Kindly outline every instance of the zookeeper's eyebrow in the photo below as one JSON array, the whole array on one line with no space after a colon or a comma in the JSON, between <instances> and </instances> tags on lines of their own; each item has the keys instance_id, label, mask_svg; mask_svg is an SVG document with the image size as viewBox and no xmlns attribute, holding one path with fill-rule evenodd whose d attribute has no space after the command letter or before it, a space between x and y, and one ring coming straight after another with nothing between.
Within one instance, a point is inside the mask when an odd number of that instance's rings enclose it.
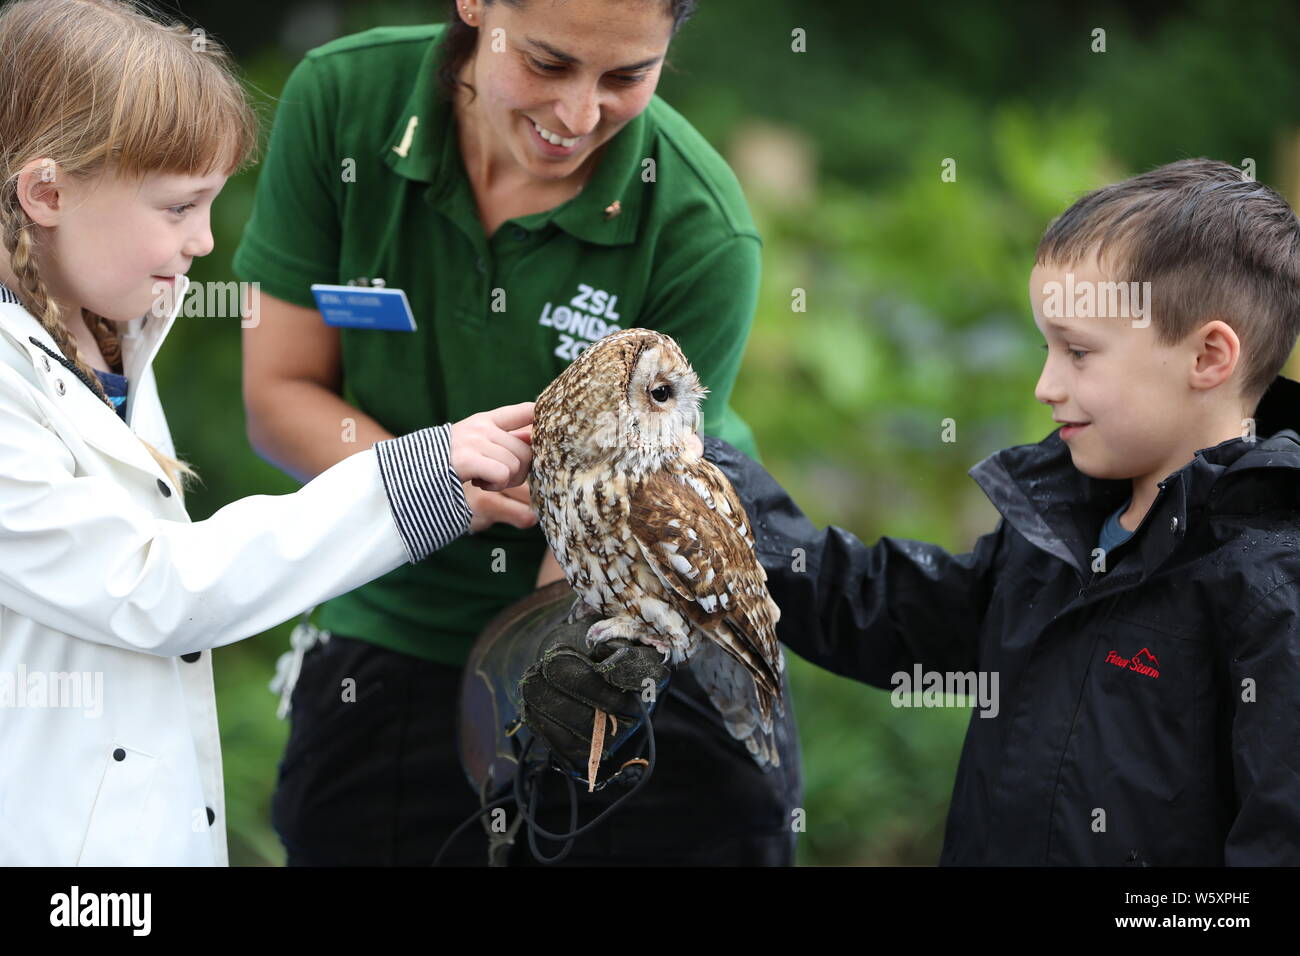
<instances>
[{"instance_id":1,"label":"zookeeper's eyebrow","mask_svg":"<svg viewBox=\"0 0 1300 956\"><path fill-rule=\"evenodd\" d=\"M545 42L529 37L525 37L526 41L533 46L545 52L556 59L568 64L581 65L581 61L576 57L558 50ZM652 66L661 60L663 56L657 56L632 64L615 68L612 72L632 72Z\"/></svg>"}]
</instances>

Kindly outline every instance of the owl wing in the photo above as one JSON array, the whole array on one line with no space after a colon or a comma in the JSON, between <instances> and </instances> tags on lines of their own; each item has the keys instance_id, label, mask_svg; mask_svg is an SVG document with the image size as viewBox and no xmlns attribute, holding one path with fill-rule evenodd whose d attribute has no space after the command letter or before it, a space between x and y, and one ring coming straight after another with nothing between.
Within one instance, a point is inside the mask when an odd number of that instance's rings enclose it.
<instances>
[{"instance_id":1,"label":"owl wing","mask_svg":"<svg viewBox=\"0 0 1300 956\"><path fill-rule=\"evenodd\" d=\"M784 665L775 628L781 612L766 590L766 575L754 551L754 540L745 511L726 477L709 461L700 459L681 472L666 470L652 473L631 493L629 528L649 566L668 592L681 598L684 606L679 609L753 677L763 721L769 728L773 706L780 706L780 674Z\"/></svg>"}]
</instances>

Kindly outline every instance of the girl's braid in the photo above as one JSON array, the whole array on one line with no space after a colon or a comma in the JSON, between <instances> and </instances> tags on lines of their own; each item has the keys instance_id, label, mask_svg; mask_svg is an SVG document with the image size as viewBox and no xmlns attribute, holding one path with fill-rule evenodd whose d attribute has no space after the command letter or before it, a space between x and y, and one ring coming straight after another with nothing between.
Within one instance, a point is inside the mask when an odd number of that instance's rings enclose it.
<instances>
[{"instance_id":1,"label":"girl's braid","mask_svg":"<svg viewBox=\"0 0 1300 956\"><path fill-rule=\"evenodd\" d=\"M95 392L109 407L113 407L94 371L81 356L74 337L61 320L59 305L49 294L37 267L33 253L32 223L19 204L17 197L17 180L6 183L0 198L0 225L4 246L10 256L10 265L20 287L15 291L24 302L24 306L35 316L63 354L83 372L86 381L92 384ZM110 330L115 348L117 344L116 334ZM95 332L94 326L87 324L91 331ZM105 339L98 335L97 339L102 343ZM99 322L108 321L95 317ZM106 361L113 360L106 354Z\"/></svg>"}]
</instances>

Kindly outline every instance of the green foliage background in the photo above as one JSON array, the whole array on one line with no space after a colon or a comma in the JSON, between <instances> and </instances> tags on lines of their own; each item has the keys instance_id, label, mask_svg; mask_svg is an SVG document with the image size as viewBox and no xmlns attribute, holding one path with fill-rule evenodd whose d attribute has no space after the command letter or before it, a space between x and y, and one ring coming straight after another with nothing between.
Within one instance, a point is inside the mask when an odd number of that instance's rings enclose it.
<instances>
[{"instance_id":1,"label":"green foliage background","mask_svg":"<svg viewBox=\"0 0 1300 956\"><path fill-rule=\"evenodd\" d=\"M1205 155L1236 163L1253 157L1260 178L1297 199L1297 15L1290 5L1244 2L1099 4L1083 13L1026 3L983 3L873 11L849 0L707 0L676 40L659 91L740 169L764 159L744 154L756 121L811 159L804 193L744 179L765 241L763 290L734 404L755 428L766 464L816 522L842 525L870 543L883 535L926 539L963 552L996 523L996 514L966 473L977 461L1006 445L1039 440L1051 430L1050 412L1032 397L1043 354L1027 305L1026 282L1036 241L1051 217L1086 189L1181 157ZM807 823L799 858L806 864L933 864L936 860L968 710L895 710L885 694L793 661L794 699L804 746ZM176 444L206 479L188 503L196 521L242 495L292 492L298 484L255 456L246 441L240 392L240 332L234 320L192 319L181 321L156 365ZM232 864L280 864L284 853L269 825L269 799L286 733L267 685L291 628L287 625L215 653L224 754ZM179 12L230 42L270 124L276 94L299 55L303 30L276 24L264 4L182 3ZM256 168L230 181L215 209L216 251L192 270L194 280L231 280L230 259L251 205ZM333 34L443 17L442 3L334 3ZM791 30L806 30L807 53L791 52ZM957 441L940 441L941 421L955 420ZM1106 53L1090 50L1097 27L1106 30ZM956 160L956 182L939 177L944 159ZM805 290L807 312L791 310L794 289Z\"/></svg>"}]
</instances>

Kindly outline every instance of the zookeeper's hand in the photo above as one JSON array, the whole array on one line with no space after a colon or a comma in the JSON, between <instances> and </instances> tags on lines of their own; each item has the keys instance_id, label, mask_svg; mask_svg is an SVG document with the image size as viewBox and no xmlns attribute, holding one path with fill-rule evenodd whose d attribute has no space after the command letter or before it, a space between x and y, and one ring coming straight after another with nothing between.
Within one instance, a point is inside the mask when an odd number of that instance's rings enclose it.
<instances>
[{"instance_id":1,"label":"zookeeper's hand","mask_svg":"<svg viewBox=\"0 0 1300 956\"><path fill-rule=\"evenodd\" d=\"M499 492L525 481L531 462L531 430L534 402L526 402L472 415L450 426L451 465L461 480L484 490Z\"/></svg>"},{"instance_id":2,"label":"zookeeper's hand","mask_svg":"<svg viewBox=\"0 0 1300 956\"><path fill-rule=\"evenodd\" d=\"M469 532L473 534L496 523L502 522L524 530L537 524L537 517L531 508L529 488L527 483L509 488L501 492L480 490L468 481L463 484L467 503L473 512Z\"/></svg>"},{"instance_id":3,"label":"zookeeper's hand","mask_svg":"<svg viewBox=\"0 0 1300 956\"><path fill-rule=\"evenodd\" d=\"M541 588L555 581L564 579L564 573L553 553L548 546L540 566L536 583L536 588Z\"/></svg>"}]
</instances>

